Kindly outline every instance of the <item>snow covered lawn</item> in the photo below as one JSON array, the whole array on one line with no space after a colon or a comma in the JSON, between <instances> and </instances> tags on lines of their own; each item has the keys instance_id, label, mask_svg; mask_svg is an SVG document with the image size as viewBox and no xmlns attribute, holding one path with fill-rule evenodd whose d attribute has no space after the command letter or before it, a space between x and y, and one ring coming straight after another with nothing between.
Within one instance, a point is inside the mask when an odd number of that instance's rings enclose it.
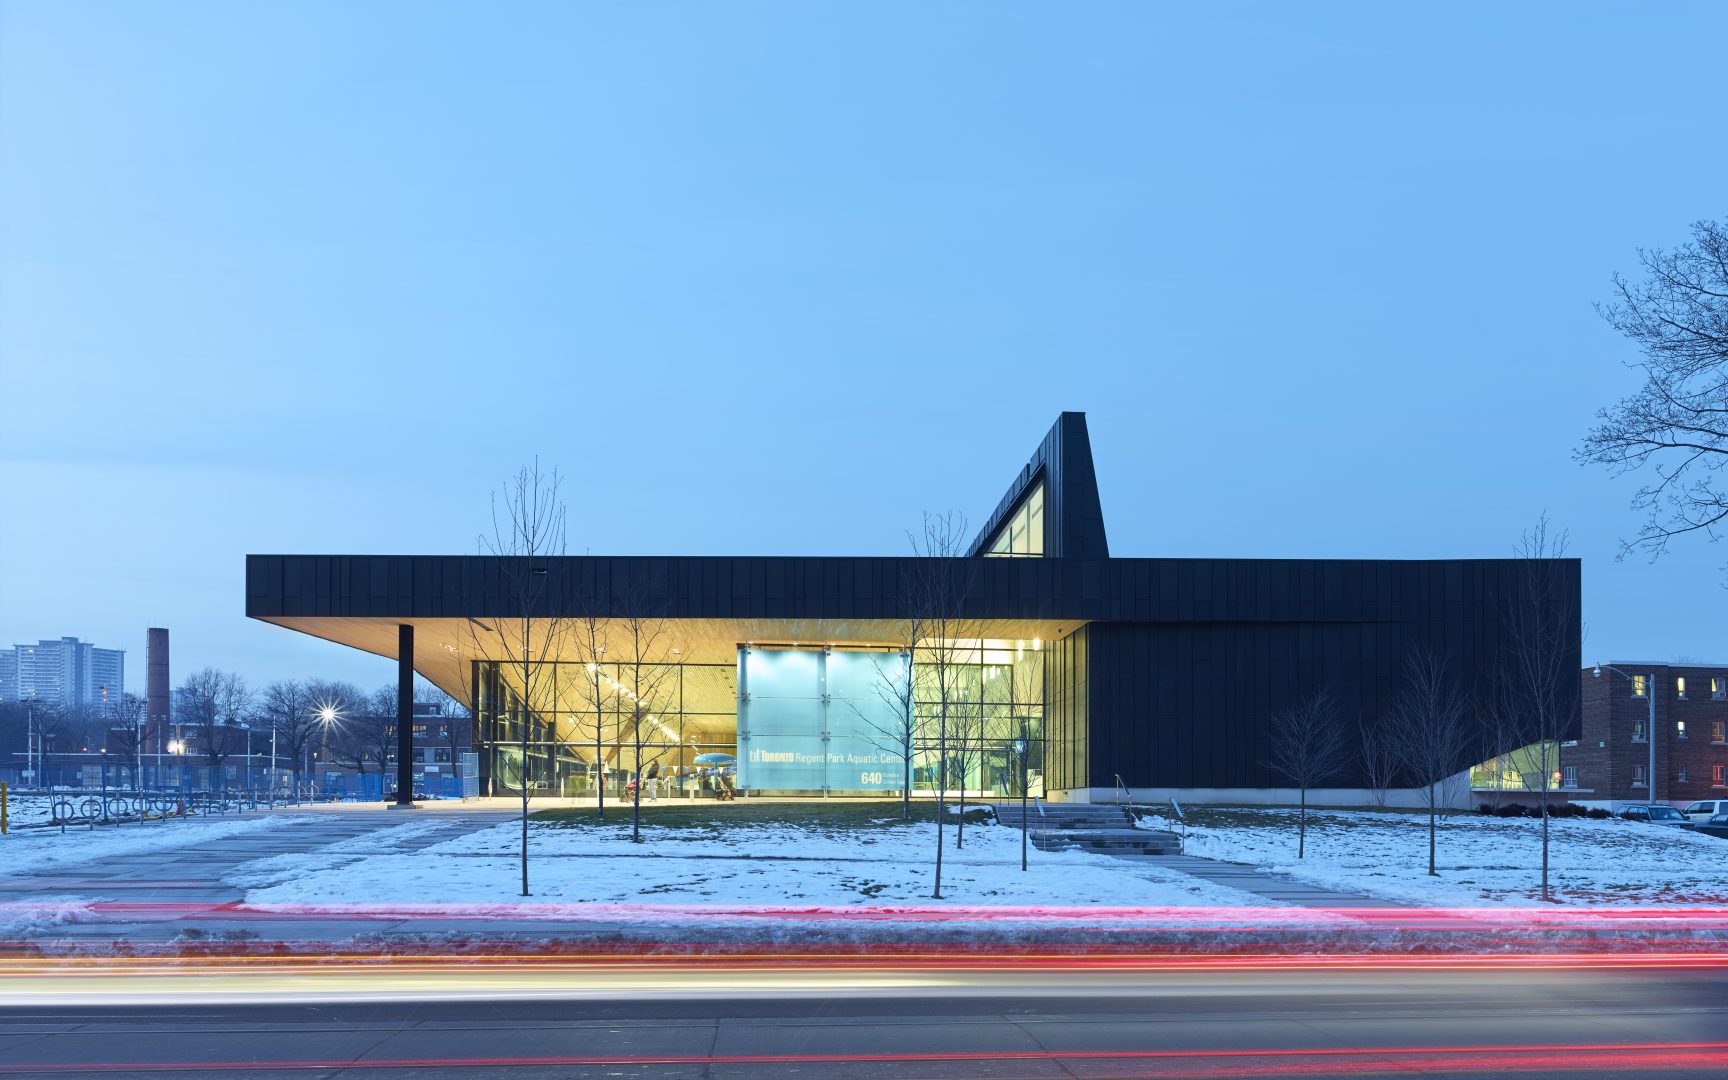
<instances>
[{"instance_id":1,"label":"snow covered lawn","mask_svg":"<svg viewBox=\"0 0 1728 1080\"><path fill-rule=\"evenodd\" d=\"M8 820L10 828L16 828L45 823L51 819L53 798L47 795L23 794L11 793L8 799ZM82 798L81 792L77 798Z\"/></svg>"},{"instance_id":2,"label":"snow covered lawn","mask_svg":"<svg viewBox=\"0 0 1728 1080\"><path fill-rule=\"evenodd\" d=\"M444 904L580 903L601 904L860 906L932 903L933 827L880 820L862 827L825 827L818 821L752 820L741 815L738 821L719 826L691 823L645 825L643 844L632 843L627 824L564 826L535 820L530 835L532 898L520 898L517 855L521 826L504 824L410 853L394 854L388 848L329 850L246 864L228 881L248 887L248 904L399 904L406 898ZM1020 833L1007 827L975 825L966 828L964 849L953 848L954 830L948 829L943 872L944 905L1244 906L1264 903L1251 895L1157 866L1079 852L1031 852L1030 871L1020 871Z\"/></svg>"},{"instance_id":3,"label":"snow covered lawn","mask_svg":"<svg viewBox=\"0 0 1728 1080\"><path fill-rule=\"evenodd\" d=\"M97 862L113 857L198 845L220 837L266 829L281 828L307 819L303 817L273 814L245 817L159 821L102 826L93 829L83 826L69 826L63 834L59 828L19 829L0 838L0 872L10 876Z\"/></svg>"},{"instance_id":4,"label":"snow covered lawn","mask_svg":"<svg viewBox=\"0 0 1728 1080\"><path fill-rule=\"evenodd\" d=\"M1356 811L1310 811L1306 857L1298 862L1295 810L1197 808L1190 811L1187 853L1253 865L1322 887L1432 906L1471 906L1485 903L1530 904L1539 902L1540 820L1503 819L1463 812L1440 820L1437 853L1439 878L1427 876L1427 816L1407 813ZM1728 840L1679 829L1616 820L1551 819L1550 879L1562 902L1582 904L1728 905ZM1159 826L1163 819L1147 818L1143 824Z\"/></svg>"}]
</instances>

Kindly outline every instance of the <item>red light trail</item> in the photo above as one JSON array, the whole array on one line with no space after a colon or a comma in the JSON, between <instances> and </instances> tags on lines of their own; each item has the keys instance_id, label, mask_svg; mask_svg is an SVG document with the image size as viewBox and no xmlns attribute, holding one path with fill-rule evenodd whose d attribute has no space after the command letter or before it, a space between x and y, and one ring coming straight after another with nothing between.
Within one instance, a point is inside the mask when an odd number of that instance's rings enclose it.
<instances>
[{"instance_id":1,"label":"red light trail","mask_svg":"<svg viewBox=\"0 0 1728 1080\"><path fill-rule=\"evenodd\" d=\"M1394 1072L1582 1071L1728 1068L1728 1042L1687 1042L1683 1043L1557 1044L1358 1048L1076 1050L635 1056L601 1055L335 1059L193 1062L89 1062L44 1064L0 1063L0 1075L114 1072L238 1072L458 1068L638 1067L776 1065L966 1064L1042 1061L1158 1062L1154 1075L1163 1078L1373 1075Z\"/></svg>"}]
</instances>

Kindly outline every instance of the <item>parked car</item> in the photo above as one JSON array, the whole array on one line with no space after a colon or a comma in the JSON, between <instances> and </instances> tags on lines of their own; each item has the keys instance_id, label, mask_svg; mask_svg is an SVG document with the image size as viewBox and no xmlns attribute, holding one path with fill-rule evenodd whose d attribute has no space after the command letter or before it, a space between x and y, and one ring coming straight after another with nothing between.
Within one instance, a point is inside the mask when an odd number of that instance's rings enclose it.
<instances>
[{"instance_id":1,"label":"parked car","mask_svg":"<svg viewBox=\"0 0 1728 1080\"><path fill-rule=\"evenodd\" d=\"M1728 799L1723 800L1700 800L1689 805L1681 812L1693 822L1705 822L1714 816L1721 814L1728 813Z\"/></svg>"},{"instance_id":2,"label":"parked car","mask_svg":"<svg viewBox=\"0 0 1728 1080\"><path fill-rule=\"evenodd\" d=\"M1728 811L1712 815L1706 822L1694 826L1695 830L1704 834L1721 838L1728 839Z\"/></svg>"},{"instance_id":3,"label":"parked car","mask_svg":"<svg viewBox=\"0 0 1728 1080\"><path fill-rule=\"evenodd\" d=\"M1627 820L1647 823L1690 828L1694 823L1677 809L1664 803L1652 805L1632 805L1624 807L1620 810L1618 816Z\"/></svg>"}]
</instances>

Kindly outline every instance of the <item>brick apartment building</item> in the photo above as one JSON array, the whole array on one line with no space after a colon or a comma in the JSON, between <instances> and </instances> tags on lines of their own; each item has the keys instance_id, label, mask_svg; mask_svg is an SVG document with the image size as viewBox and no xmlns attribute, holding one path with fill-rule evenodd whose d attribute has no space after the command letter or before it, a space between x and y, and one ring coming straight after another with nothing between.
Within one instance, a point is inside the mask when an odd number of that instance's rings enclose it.
<instances>
[{"instance_id":1,"label":"brick apartment building","mask_svg":"<svg viewBox=\"0 0 1728 1080\"><path fill-rule=\"evenodd\" d=\"M1611 806L1629 802L1663 802L1680 805L1701 799L1728 798L1728 664L1704 665L1620 661L1581 671L1582 726L1578 742L1563 744L1560 751L1561 791L1578 793L1573 801ZM1654 736L1655 786L1652 791L1647 775ZM1649 730L1652 704L1654 708L1654 731Z\"/></svg>"}]
</instances>

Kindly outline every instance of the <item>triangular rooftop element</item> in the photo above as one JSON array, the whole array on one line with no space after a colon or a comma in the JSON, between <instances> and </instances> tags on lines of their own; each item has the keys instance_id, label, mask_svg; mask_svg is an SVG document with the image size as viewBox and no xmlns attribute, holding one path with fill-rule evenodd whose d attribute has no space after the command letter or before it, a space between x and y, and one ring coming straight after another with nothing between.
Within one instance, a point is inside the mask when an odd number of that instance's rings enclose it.
<instances>
[{"instance_id":1,"label":"triangular rooftop element","mask_svg":"<svg viewBox=\"0 0 1728 1080\"><path fill-rule=\"evenodd\" d=\"M1108 558L1108 547L1084 412L1063 412L1018 476L969 548L968 554L974 556L993 553L1034 554L1056 558ZM1006 536L1031 522L1041 525L1041 551L1035 540L1026 551L1016 535L1011 545ZM1041 502L1041 513L1020 514L1021 509L1038 510Z\"/></svg>"}]
</instances>

